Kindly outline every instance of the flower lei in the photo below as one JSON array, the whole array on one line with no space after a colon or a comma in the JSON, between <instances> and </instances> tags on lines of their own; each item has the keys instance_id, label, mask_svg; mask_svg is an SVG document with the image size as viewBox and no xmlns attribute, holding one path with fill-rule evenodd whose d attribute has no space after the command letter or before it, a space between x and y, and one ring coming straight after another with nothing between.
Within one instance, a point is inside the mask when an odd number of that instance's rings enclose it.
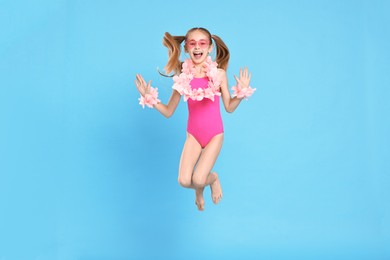
<instances>
[{"instance_id":1,"label":"flower lei","mask_svg":"<svg viewBox=\"0 0 390 260\"><path fill-rule=\"evenodd\" d=\"M218 72L217 63L212 61L211 57L208 56L205 63L205 69L206 75L209 79L208 83L208 87L204 89L200 88L196 89L192 89L190 85L191 80L194 78L195 71L195 67L191 59L187 59L183 62L182 66L181 75L173 77L174 84L172 88L178 91L183 97L184 101L187 101L188 99L200 101L207 98L214 101L214 96L221 96L219 88L221 82L218 78Z\"/></svg>"},{"instance_id":2,"label":"flower lei","mask_svg":"<svg viewBox=\"0 0 390 260\"><path fill-rule=\"evenodd\" d=\"M211 57L208 56L204 65L206 75L209 79L208 83L208 87L204 89L200 88L196 89L192 89L190 83L194 77L195 71L195 66L191 59L187 59L183 62L182 67L181 74L173 77L174 84L172 88L178 91L182 95L185 102L189 99L199 101L204 100L202 99L207 98L214 101L214 96L221 96L219 88L221 81L218 77L218 70L217 63L212 61ZM150 108L154 108L152 107L162 101L158 100L158 89L151 87L149 93L144 95L139 98L139 103L143 108L146 106ZM243 87L238 84L232 87L233 93L232 97L236 97L240 99L248 99L254 92L256 88L247 87Z\"/></svg>"},{"instance_id":3,"label":"flower lei","mask_svg":"<svg viewBox=\"0 0 390 260\"><path fill-rule=\"evenodd\" d=\"M194 78L195 71L195 67L191 59L187 59L183 62L182 67L182 73L178 76L173 77L174 82L173 89L177 90L183 97L185 102L190 98L193 100L202 101L205 97L213 101L214 101L214 95L221 96L219 88L221 81L218 77L218 72L217 63L212 61L211 57L209 55L206 60L205 67L206 76L209 78L208 87L204 89L199 88L195 90L192 89L190 85L191 80ZM257 88L246 87L242 87L238 84L232 87L233 93L232 97L236 97L240 99L248 99L254 92Z\"/></svg>"}]
</instances>

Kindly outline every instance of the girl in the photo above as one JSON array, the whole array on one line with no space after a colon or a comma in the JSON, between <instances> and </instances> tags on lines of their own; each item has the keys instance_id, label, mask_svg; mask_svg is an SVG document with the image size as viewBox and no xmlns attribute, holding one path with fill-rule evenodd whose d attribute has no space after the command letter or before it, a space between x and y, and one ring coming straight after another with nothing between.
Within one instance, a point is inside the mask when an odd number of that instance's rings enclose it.
<instances>
[{"instance_id":1,"label":"girl","mask_svg":"<svg viewBox=\"0 0 390 260\"><path fill-rule=\"evenodd\" d=\"M254 91L249 85L251 76L246 68L244 70L240 69L240 78L234 76L237 82L236 86L232 88L234 93L232 98L229 93L226 72L230 55L227 47L219 37L211 34L206 28L192 28L183 36L173 36L166 32L162 43L168 48L168 62L165 68L167 74L173 72L174 85L171 97L166 105L159 101L157 89L151 87L151 80L147 83L141 75L137 74L135 84L141 96L139 100L142 106L153 107L166 117L170 117L176 109L181 97L188 103L189 114L187 128L187 135L180 160L178 181L183 187L195 189L196 198L195 202L199 210L204 210L204 200L203 195L204 187L210 186L213 203L218 204L222 197L222 190L218 175L212 170L222 147L224 133L220 110L220 95L225 109L230 114L237 108L243 98L251 96ZM191 57L183 62L180 62L181 44L184 40L184 51ZM212 61L209 55L213 49L213 40L216 48L216 62Z\"/></svg>"}]
</instances>

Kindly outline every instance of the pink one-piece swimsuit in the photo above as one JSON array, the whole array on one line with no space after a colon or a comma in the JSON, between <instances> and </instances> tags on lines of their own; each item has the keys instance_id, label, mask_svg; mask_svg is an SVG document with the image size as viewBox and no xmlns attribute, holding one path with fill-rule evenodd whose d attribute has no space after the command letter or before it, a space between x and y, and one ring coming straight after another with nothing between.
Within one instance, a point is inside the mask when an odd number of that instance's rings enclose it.
<instances>
[{"instance_id":1,"label":"pink one-piece swimsuit","mask_svg":"<svg viewBox=\"0 0 390 260\"><path fill-rule=\"evenodd\" d=\"M187 132L193 136L201 146L203 149L210 142L213 137L223 132L223 124L221 115L220 110L220 96L214 96L214 101L206 98L200 101L189 99L187 100L189 114L187 128ZM192 89L196 89L200 88L204 89L208 87L208 83L209 79L206 77L202 78L193 78L190 83Z\"/></svg>"}]
</instances>

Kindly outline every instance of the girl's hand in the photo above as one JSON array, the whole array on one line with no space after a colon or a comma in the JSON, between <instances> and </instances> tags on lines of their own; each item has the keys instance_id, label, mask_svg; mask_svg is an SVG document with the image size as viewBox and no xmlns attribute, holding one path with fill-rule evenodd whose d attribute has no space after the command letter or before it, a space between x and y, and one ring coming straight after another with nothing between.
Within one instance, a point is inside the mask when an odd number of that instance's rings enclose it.
<instances>
[{"instance_id":1,"label":"girl's hand","mask_svg":"<svg viewBox=\"0 0 390 260\"><path fill-rule=\"evenodd\" d=\"M147 84L143 77L139 74L136 75L136 80L134 81L137 88L140 94L144 97L145 95L150 93L151 81L151 79Z\"/></svg>"},{"instance_id":2,"label":"girl's hand","mask_svg":"<svg viewBox=\"0 0 390 260\"><path fill-rule=\"evenodd\" d=\"M251 74L250 72L248 75L248 69L246 68L245 67L243 71L240 67L240 78L236 78L238 77L234 75L235 78L237 82L237 86L239 86L243 89L244 88L248 88L250 84Z\"/></svg>"}]
</instances>

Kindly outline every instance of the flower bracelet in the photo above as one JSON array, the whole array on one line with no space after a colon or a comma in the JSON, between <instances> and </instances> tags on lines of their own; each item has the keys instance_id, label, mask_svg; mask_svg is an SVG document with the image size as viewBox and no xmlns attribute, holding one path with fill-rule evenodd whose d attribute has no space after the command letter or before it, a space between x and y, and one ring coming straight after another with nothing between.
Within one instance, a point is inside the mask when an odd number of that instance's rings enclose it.
<instances>
[{"instance_id":1,"label":"flower bracelet","mask_svg":"<svg viewBox=\"0 0 390 260\"><path fill-rule=\"evenodd\" d=\"M144 109L145 105L150 108L153 108L153 105L155 105L162 101L158 99L158 88L156 88L150 87L150 92L144 96L141 95L139 99L139 103Z\"/></svg>"},{"instance_id":2,"label":"flower bracelet","mask_svg":"<svg viewBox=\"0 0 390 260\"><path fill-rule=\"evenodd\" d=\"M236 97L240 99L241 99L245 98L246 100L253 94L256 89L257 88L252 88L249 86L244 88L237 84L237 85L232 87L233 93L232 97Z\"/></svg>"}]
</instances>

